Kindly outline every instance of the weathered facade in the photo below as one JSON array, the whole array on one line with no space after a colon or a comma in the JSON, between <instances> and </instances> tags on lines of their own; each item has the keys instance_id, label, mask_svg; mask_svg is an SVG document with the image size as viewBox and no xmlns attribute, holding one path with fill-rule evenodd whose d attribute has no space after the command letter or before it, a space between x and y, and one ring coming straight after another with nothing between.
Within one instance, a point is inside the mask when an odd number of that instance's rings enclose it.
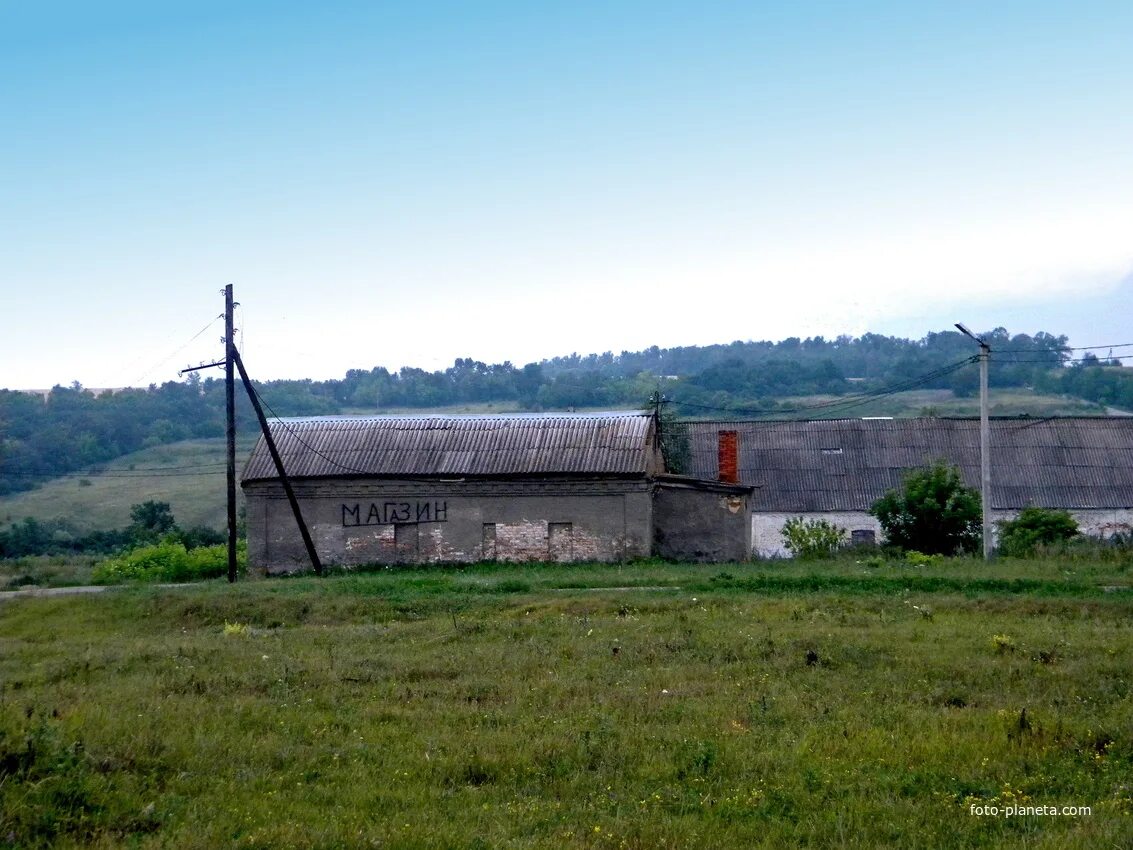
<instances>
[{"instance_id":1,"label":"weathered facade","mask_svg":"<svg viewBox=\"0 0 1133 850\"><path fill-rule=\"evenodd\" d=\"M724 467L720 457L721 433L736 435L738 481L754 487L751 516L753 553L762 557L786 556L781 533L784 522L793 517L828 520L851 533L857 541L882 540L880 525L867 511L888 489L900 488L907 472L939 460L958 467L968 487L980 488L979 420L974 418L820 420L801 422L705 422L688 424L692 476L716 477ZM1069 417L1065 418L992 418L991 423L992 519L1010 519L1027 505L1071 511L1084 533L1105 537L1133 531L1133 418Z\"/></svg>"},{"instance_id":2,"label":"weathered facade","mask_svg":"<svg viewBox=\"0 0 1133 850\"><path fill-rule=\"evenodd\" d=\"M328 564L357 565L376 563L464 563L478 561L618 561L660 554L727 552L744 558L750 550L750 528L735 525L737 498L748 513L750 488L665 478L653 416L636 413L531 415L323 418L276 420L270 426L321 560ZM262 438L245 467L242 483L246 499L250 566L273 573L307 568L307 556L276 470ZM657 537L655 503L667 517L678 500L686 505L689 517Z\"/></svg>"},{"instance_id":3,"label":"weathered facade","mask_svg":"<svg viewBox=\"0 0 1133 850\"><path fill-rule=\"evenodd\" d=\"M752 546L750 531L751 488L674 476L660 476L655 481L653 505L653 555L674 560L702 562L744 561L750 557Z\"/></svg>"}]
</instances>

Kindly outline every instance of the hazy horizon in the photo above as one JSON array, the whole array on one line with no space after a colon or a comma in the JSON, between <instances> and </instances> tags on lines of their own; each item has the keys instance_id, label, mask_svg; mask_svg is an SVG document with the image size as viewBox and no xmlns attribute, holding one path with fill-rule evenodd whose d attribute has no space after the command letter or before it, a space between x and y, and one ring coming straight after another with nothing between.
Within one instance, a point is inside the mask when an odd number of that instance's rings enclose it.
<instances>
[{"instance_id":1,"label":"hazy horizon","mask_svg":"<svg viewBox=\"0 0 1133 850\"><path fill-rule=\"evenodd\" d=\"M0 340L0 387L142 386L176 379L177 369L220 357L221 288L235 285L240 346L256 378L338 378L354 367L445 369L458 357L522 364L569 354L874 332L916 339L962 322L975 329L1065 333L1076 346L1126 343L1133 298L1133 110L1133 5L1117 2L914 5L873 0L838 8L803 3L583 4L293 2L61 2L0 7L0 106L8 120L0 166L0 275L7 326Z\"/></svg>"}]
</instances>

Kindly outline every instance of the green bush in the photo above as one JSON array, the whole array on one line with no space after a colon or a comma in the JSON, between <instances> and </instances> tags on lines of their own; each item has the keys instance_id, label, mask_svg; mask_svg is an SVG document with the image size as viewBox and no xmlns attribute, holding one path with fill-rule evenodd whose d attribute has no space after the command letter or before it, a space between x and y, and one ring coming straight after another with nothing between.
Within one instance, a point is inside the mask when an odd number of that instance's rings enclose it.
<instances>
[{"instance_id":1,"label":"green bush","mask_svg":"<svg viewBox=\"0 0 1133 850\"><path fill-rule=\"evenodd\" d=\"M129 531L133 540L138 544L154 544L162 540L164 536L176 530L177 526L171 509L168 502L149 500L143 503L131 505L130 514L132 522Z\"/></svg>"},{"instance_id":2,"label":"green bush","mask_svg":"<svg viewBox=\"0 0 1133 850\"><path fill-rule=\"evenodd\" d=\"M227 539L224 533L207 526L199 525L188 529L180 530L175 532L176 538L190 550L201 547L205 547L225 544Z\"/></svg>"},{"instance_id":3,"label":"green bush","mask_svg":"<svg viewBox=\"0 0 1133 850\"><path fill-rule=\"evenodd\" d=\"M979 548L982 538L982 504L979 492L964 485L958 469L940 461L926 468L909 472L901 490L891 490L871 505L870 514L878 518L890 545L927 554L953 555L962 552L974 552Z\"/></svg>"},{"instance_id":4,"label":"green bush","mask_svg":"<svg viewBox=\"0 0 1133 850\"><path fill-rule=\"evenodd\" d=\"M1030 506L1023 509L1015 519L999 522L999 549L1001 554L1016 557L1028 557L1034 554L1039 547L1063 543L1076 537L1079 532L1078 525L1068 511L1048 509Z\"/></svg>"},{"instance_id":5,"label":"green bush","mask_svg":"<svg viewBox=\"0 0 1133 850\"><path fill-rule=\"evenodd\" d=\"M225 545L210 546L188 549L180 542L167 541L154 545L137 548L120 557L108 560L98 565L93 572L92 579L97 584L111 584L132 581L149 581L184 582L202 580L226 575L228 570L227 549ZM237 551L239 571L244 572L246 561L246 545L240 542Z\"/></svg>"},{"instance_id":6,"label":"green bush","mask_svg":"<svg viewBox=\"0 0 1133 850\"><path fill-rule=\"evenodd\" d=\"M916 567L935 566L941 565L943 561L943 556L939 554L928 555L924 553L914 550L909 550L905 552L905 563L910 566Z\"/></svg>"},{"instance_id":7,"label":"green bush","mask_svg":"<svg viewBox=\"0 0 1133 850\"><path fill-rule=\"evenodd\" d=\"M1059 560L1065 563L1120 563L1126 568L1133 568L1133 541L1128 534L1115 533L1107 539L1080 533L1073 538L1048 547L1037 547L1036 556L1050 555L1049 551L1044 550L1056 549Z\"/></svg>"},{"instance_id":8,"label":"green bush","mask_svg":"<svg viewBox=\"0 0 1133 850\"><path fill-rule=\"evenodd\" d=\"M785 546L794 557L804 560L818 559L832 555L845 542L846 534L845 530L825 520L805 520L801 517L794 517L785 523L781 532Z\"/></svg>"}]
</instances>

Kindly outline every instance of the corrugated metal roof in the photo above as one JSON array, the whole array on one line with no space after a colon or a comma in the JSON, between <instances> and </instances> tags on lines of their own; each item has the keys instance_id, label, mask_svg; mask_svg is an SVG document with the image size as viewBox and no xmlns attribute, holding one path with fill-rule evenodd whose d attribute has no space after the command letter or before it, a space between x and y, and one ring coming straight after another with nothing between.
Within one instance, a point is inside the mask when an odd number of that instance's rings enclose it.
<instances>
[{"instance_id":1,"label":"corrugated metal roof","mask_svg":"<svg viewBox=\"0 0 1133 850\"><path fill-rule=\"evenodd\" d=\"M642 475L655 471L659 463L655 458L652 416L637 412L606 413L334 417L279 419L268 422L288 474L298 478L359 476L493 476L569 474ZM276 478L277 474L263 437L259 439L241 477L245 481Z\"/></svg>"},{"instance_id":2,"label":"corrugated metal roof","mask_svg":"<svg viewBox=\"0 0 1133 850\"><path fill-rule=\"evenodd\" d=\"M889 489L900 487L906 472L940 459L959 468L968 487L980 487L979 419L822 420L799 422L689 422L691 475L710 479L717 476L717 438L721 429L739 432L739 476L742 483L757 487L753 500L756 510L783 512L864 511ZM1051 508L1133 508L1133 417L1072 417L1048 419L991 419L991 449L992 507L1017 510L1030 504Z\"/></svg>"}]
</instances>

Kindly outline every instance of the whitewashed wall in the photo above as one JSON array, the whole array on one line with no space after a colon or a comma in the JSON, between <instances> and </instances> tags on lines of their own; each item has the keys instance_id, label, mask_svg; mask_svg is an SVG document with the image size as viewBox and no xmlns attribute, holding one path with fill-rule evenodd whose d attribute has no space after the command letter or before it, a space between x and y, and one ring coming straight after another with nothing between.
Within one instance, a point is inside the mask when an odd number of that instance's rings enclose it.
<instances>
[{"instance_id":1,"label":"whitewashed wall","mask_svg":"<svg viewBox=\"0 0 1133 850\"><path fill-rule=\"evenodd\" d=\"M864 512L831 512L802 514L796 513L752 513L752 542L753 556L762 558L791 557L783 542L782 529L785 523L792 518L801 516L806 520L824 520L846 530L848 540L851 531L861 529L873 530L878 543L883 542L883 533L877 519ZM1070 510L1071 514L1078 523L1082 534L1108 538L1116 533L1129 534L1133 531L1133 508L1098 510ZM1018 511L992 511L992 522L1011 519L1017 515Z\"/></svg>"},{"instance_id":2,"label":"whitewashed wall","mask_svg":"<svg viewBox=\"0 0 1133 850\"><path fill-rule=\"evenodd\" d=\"M1083 533L1106 538L1112 537L1116 533L1127 535L1133 532L1133 507L1122 509L1094 510L1070 510L1071 514L1079 524L1080 529Z\"/></svg>"},{"instance_id":3,"label":"whitewashed wall","mask_svg":"<svg viewBox=\"0 0 1133 850\"><path fill-rule=\"evenodd\" d=\"M760 558L790 557L782 536L782 528L788 520L801 516L806 520L824 520L846 530L848 539L852 530L861 529L873 530L877 541L881 542L882 536L881 526L875 518L864 512L832 512L803 514L795 513L761 513L752 514L752 532L753 554Z\"/></svg>"}]
</instances>

